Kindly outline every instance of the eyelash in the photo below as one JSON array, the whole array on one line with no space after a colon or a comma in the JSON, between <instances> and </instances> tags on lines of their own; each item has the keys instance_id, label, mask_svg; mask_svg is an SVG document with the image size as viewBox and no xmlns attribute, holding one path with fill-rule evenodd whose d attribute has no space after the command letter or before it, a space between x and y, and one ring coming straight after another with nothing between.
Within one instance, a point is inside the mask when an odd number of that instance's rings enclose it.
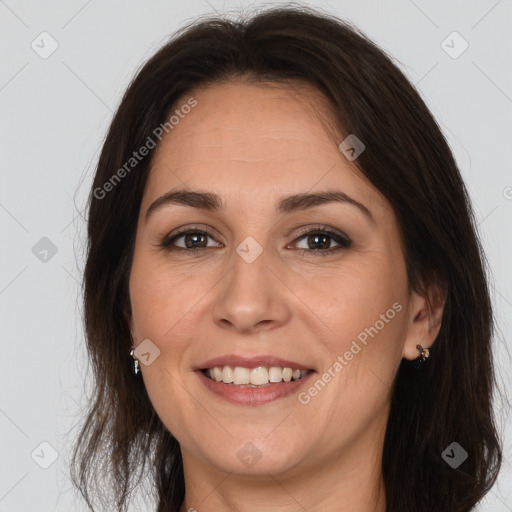
<instances>
[{"instance_id":1,"label":"eyelash","mask_svg":"<svg viewBox=\"0 0 512 512\"><path fill-rule=\"evenodd\" d=\"M325 235L331 238L340 245L325 250L319 249L297 249L300 255L315 256L328 256L341 250L347 249L351 247L352 241L347 235L334 232L323 226L320 226L301 233L298 236L293 242L293 244L304 238L314 235ZM176 233L171 236L166 236L161 243L161 247L169 251L181 253L186 253L189 255L199 256L204 249L210 249L209 247L197 248L185 248L172 246L172 243L185 235L192 234L205 234L214 240L214 234L207 228L202 229L186 227L179 229Z\"/></svg>"}]
</instances>

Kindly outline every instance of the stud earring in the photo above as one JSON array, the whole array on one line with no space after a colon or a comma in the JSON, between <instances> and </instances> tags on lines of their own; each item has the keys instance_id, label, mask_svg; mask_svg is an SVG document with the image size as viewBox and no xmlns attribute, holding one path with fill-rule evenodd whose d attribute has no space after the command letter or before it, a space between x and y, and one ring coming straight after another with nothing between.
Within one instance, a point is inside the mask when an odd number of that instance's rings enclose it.
<instances>
[{"instance_id":1,"label":"stud earring","mask_svg":"<svg viewBox=\"0 0 512 512\"><path fill-rule=\"evenodd\" d=\"M130 354L131 358L132 371L135 376L136 376L141 373L138 358L137 360L134 356L134 350L131 350Z\"/></svg>"},{"instance_id":2,"label":"stud earring","mask_svg":"<svg viewBox=\"0 0 512 512\"><path fill-rule=\"evenodd\" d=\"M416 347L420 353L420 356L414 360L410 362L410 366L411 366L413 370L417 371L422 368L430 354L430 353L429 349L420 345L416 345L418 346Z\"/></svg>"}]
</instances>

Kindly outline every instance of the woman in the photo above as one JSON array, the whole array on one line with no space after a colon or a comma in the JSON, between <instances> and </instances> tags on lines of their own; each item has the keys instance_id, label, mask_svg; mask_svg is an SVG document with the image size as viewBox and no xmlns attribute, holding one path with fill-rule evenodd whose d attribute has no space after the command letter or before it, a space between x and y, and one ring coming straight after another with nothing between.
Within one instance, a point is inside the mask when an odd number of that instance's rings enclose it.
<instances>
[{"instance_id":1,"label":"woman","mask_svg":"<svg viewBox=\"0 0 512 512\"><path fill-rule=\"evenodd\" d=\"M130 489L149 463L160 511L276 510L461 512L472 510L495 481L502 457L491 406L494 379L491 353L492 313L482 253L464 183L443 134L417 92L382 50L349 24L307 8L276 8L239 23L217 18L194 23L179 32L143 66L127 91L115 115L103 147L91 191L88 227L89 246L84 281L87 344L96 377L96 397L75 448L73 478L91 507L101 494L92 487L93 476L110 477L118 510L127 505Z\"/></svg>"}]
</instances>

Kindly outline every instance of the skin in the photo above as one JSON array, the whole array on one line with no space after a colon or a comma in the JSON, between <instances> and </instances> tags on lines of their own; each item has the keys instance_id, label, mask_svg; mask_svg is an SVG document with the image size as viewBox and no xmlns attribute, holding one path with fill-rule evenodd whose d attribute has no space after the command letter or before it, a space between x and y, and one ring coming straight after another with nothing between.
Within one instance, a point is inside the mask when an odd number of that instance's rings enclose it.
<instances>
[{"instance_id":1,"label":"skin","mask_svg":"<svg viewBox=\"0 0 512 512\"><path fill-rule=\"evenodd\" d=\"M253 85L239 80L198 89L177 104L193 96L199 104L159 143L141 205L130 284L133 346L149 338L161 352L150 365L141 365L144 383L158 416L181 444L187 493L181 510L214 511L385 511L385 495L381 471L381 456L391 394L390 387L402 358L413 359L419 355L416 345L431 346L440 328L441 308L428 309L425 299L409 289L396 218L389 203L339 151L319 113L332 108L318 91L302 85L295 90L274 84ZM403 307L307 405L299 402L297 394L258 406L231 404L207 390L192 369L205 360L225 354L270 354L302 363L317 370L316 380L344 354L362 331L373 325L396 302ZM374 221L350 203L327 203L307 210L278 214L274 209L282 195L339 189L366 206ZM212 192L221 196L225 208L215 213L181 205L166 205L145 220L146 209L158 198L175 187ZM209 227L216 236L200 238L196 245L209 247L184 254L162 248L161 241L179 227ZM324 248L314 249L314 235L298 237L299 231L309 227L313 231L321 226L349 235L353 245L322 257L318 252L340 246L333 238L326 238ZM234 250L248 235L256 239L264 252L249 264ZM236 455L249 441L261 452L260 461L248 468ZM186 240L182 236L173 243L183 248Z\"/></svg>"}]
</instances>

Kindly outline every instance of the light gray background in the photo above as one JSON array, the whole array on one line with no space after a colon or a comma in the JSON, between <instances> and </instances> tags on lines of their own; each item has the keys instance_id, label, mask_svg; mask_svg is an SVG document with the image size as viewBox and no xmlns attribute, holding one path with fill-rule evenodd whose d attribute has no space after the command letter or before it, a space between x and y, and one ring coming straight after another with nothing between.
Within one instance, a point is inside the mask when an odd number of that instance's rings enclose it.
<instances>
[{"instance_id":1,"label":"light gray background","mask_svg":"<svg viewBox=\"0 0 512 512\"><path fill-rule=\"evenodd\" d=\"M69 452L77 427L79 406L85 404L87 375L79 301L85 230L83 218L85 199L105 132L120 98L135 70L179 27L199 14L236 9L241 3L218 0L160 1L149 2L84 0L39 2L0 1L0 144L0 220L2 244L0 270L1 359L0 374L0 512L86 510L80 499L75 496L67 476ZM511 36L512 0L452 1L399 0L308 2L355 23L394 58L421 93L447 136L470 190L493 277L493 293L499 329L496 351L500 364L499 376L501 388L510 387L511 379L507 363L512 308L511 251L512 177L510 159L512 108ZM504 466L498 482L478 510L512 512L511 422L506 427ZM60 46L48 59L41 58L30 46L43 30L49 32ZM440 44L455 30L470 44L458 58L452 58ZM42 237L50 238L58 252L43 263L31 250ZM48 442L58 454L57 460L45 470L39 465L51 463L52 449L41 442ZM499 422L506 423L510 411L502 406ZM461 42L452 37L446 42L457 52ZM270 4L242 2L244 8ZM148 503L131 510L152 510Z\"/></svg>"}]
</instances>

